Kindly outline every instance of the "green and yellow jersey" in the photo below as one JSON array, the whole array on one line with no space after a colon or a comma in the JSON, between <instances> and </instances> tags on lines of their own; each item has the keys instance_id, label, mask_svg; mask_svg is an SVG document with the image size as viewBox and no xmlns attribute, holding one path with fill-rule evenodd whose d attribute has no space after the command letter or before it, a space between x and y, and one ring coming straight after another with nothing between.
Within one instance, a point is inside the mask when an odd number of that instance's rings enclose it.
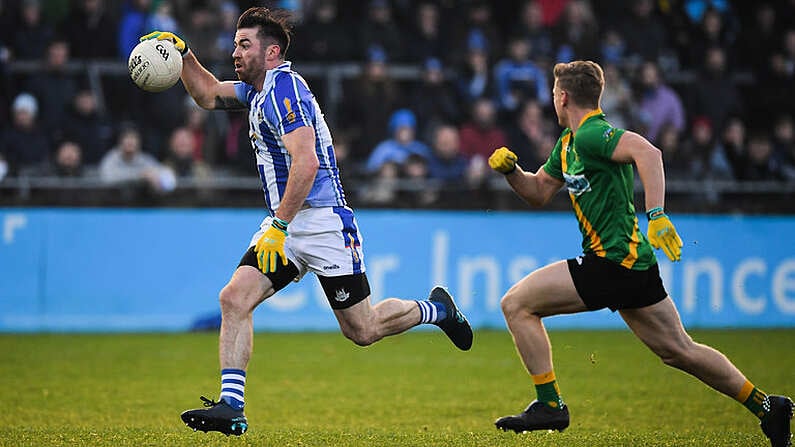
<instances>
[{"instance_id":1,"label":"green and yellow jersey","mask_svg":"<svg viewBox=\"0 0 795 447\"><path fill-rule=\"evenodd\" d=\"M543 168L550 175L565 182L583 238L582 247L585 253L591 253L608 259L634 270L645 270L657 262L650 244L639 228L634 205L634 176L632 164L617 163L610 158L624 130L612 127L599 108L584 116L576 133L567 127L562 133Z\"/></svg>"}]
</instances>

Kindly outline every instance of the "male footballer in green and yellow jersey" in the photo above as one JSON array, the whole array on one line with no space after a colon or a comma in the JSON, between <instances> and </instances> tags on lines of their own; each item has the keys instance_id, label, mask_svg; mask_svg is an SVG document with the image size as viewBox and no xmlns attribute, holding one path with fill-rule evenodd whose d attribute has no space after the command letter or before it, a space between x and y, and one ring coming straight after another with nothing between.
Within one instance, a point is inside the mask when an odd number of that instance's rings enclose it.
<instances>
[{"instance_id":1,"label":"male footballer in green and yellow jersey","mask_svg":"<svg viewBox=\"0 0 795 447\"><path fill-rule=\"evenodd\" d=\"M513 286L502 299L501 306L519 354L535 385L537 397L521 414L499 418L495 423L499 429L521 432L535 430L562 430L569 426L569 411L561 396L555 376L549 339L542 322L543 317L609 308L618 312L630 328L664 363L689 373L716 390L739 401L760 419L762 429L773 447L789 446L793 403L789 397L768 395L757 388L721 353L710 347L694 342L684 329L674 304L663 286L653 248L661 248L671 261L680 260L682 241L664 211L665 181L661 151L636 133L612 127L598 106L605 82L600 65L590 61L575 61L554 66L553 102L559 123L564 129L546 163L536 173L526 172L518 165L516 155L505 147L497 149L489 159L490 167L503 174L516 193L531 205L542 206L563 186L567 188L583 239L583 255L547 265L531 273ZM637 169L645 192L645 205L648 222L648 238L641 232L634 208L633 163Z\"/></svg>"}]
</instances>

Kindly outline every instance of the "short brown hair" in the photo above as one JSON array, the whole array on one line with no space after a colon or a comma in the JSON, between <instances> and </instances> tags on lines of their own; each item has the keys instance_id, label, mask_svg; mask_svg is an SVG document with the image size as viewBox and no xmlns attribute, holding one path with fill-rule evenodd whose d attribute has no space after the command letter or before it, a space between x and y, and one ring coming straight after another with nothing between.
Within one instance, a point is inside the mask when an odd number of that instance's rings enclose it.
<instances>
[{"instance_id":1,"label":"short brown hair","mask_svg":"<svg viewBox=\"0 0 795 447\"><path fill-rule=\"evenodd\" d=\"M567 63L559 63L554 66L553 73L559 88L566 91L576 106L596 108L599 106L599 100L604 87L604 74L602 68L596 63L592 61L587 61L579 60Z\"/></svg>"},{"instance_id":2,"label":"short brown hair","mask_svg":"<svg viewBox=\"0 0 795 447\"><path fill-rule=\"evenodd\" d=\"M264 7L252 7L243 12L237 23L237 28L258 28L257 36L262 40L270 38L280 47L282 59L285 56L291 40L291 26L290 21L291 17L289 11L279 10L270 10Z\"/></svg>"}]
</instances>

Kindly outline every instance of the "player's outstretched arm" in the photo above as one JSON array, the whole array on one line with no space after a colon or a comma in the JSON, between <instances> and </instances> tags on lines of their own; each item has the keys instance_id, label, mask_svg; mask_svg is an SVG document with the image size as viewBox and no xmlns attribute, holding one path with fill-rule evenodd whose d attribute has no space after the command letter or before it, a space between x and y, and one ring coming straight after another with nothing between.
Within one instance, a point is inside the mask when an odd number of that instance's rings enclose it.
<instances>
[{"instance_id":1,"label":"player's outstretched arm","mask_svg":"<svg viewBox=\"0 0 795 447\"><path fill-rule=\"evenodd\" d=\"M221 82L200 63L183 39L171 32L154 31L140 38L141 41L149 39L170 40L183 56L183 62L181 78L186 89L200 107L207 109L239 109L247 107L237 98L234 87L235 82Z\"/></svg>"},{"instance_id":2,"label":"player's outstretched arm","mask_svg":"<svg viewBox=\"0 0 795 447\"><path fill-rule=\"evenodd\" d=\"M626 131L621 137L612 155L612 159L618 162L635 164L644 188L646 213L649 222L647 236L653 247L662 249L668 258L673 261L679 261L681 257L682 240L664 210L665 181L662 154L660 150L643 137L633 132Z\"/></svg>"},{"instance_id":3,"label":"player's outstretched arm","mask_svg":"<svg viewBox=\"0 0 795 447\"><path fill-rule=\"evenodd\" d=\"M532 206L540 207L546 204L563 185L563 182L551 176L544 171L542 166L536 173L524 172L517 162L519 158L509 149L505 147L501 147L493 152L488 161L491 168L505 175L506 180L520 197Z\"/></svg>"}]
</instances>

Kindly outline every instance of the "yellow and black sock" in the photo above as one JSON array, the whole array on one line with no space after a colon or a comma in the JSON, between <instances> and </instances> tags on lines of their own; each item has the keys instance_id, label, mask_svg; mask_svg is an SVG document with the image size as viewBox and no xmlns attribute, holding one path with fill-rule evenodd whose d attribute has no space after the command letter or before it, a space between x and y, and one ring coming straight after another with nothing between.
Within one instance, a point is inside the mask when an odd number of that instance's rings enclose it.
<instances>
[{"instance_id":1,"label":"yellow and black sock","mask_svg":"<svg viewBox=\"0 0 795 447\"><path fill-rule=\"evenodd\" d=\"M762 419L767 411L764 404L766 401L767 395L753 385L750 381L746 380L746 381L741 390L734 398L745 406L745 407L759 418Z\"/></svg>"},{"instance_id":2,"label":"yellow and black sock","mask_svg":"<svg viewBox=\"0 0 795 447\"><path fill-rule=\"evenodd\" d=\"M537 399L549 407L559 409L565 406L560 395L560 391L556 381L554 371L549 371L551 372L536 375L532 375L537 395Z\"/></svg>"}]
</instances>

